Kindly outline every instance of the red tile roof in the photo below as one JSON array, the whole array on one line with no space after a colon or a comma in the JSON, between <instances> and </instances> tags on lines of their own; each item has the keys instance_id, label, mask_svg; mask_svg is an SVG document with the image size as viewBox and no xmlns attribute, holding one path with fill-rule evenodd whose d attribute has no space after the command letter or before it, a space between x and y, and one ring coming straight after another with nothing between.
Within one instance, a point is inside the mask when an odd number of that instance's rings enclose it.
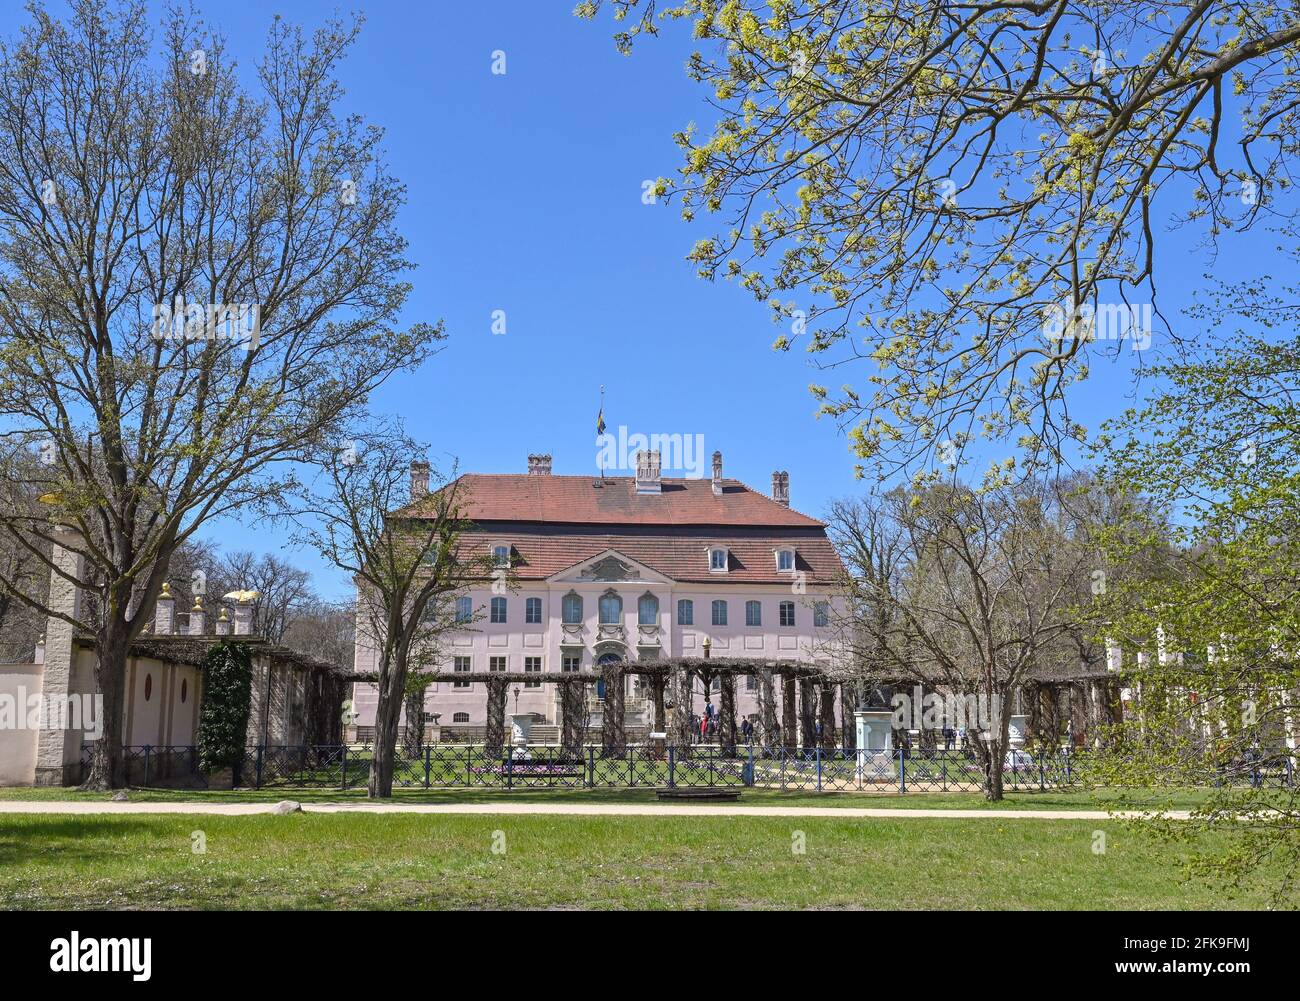
<instances>
[{"instance_id":1,"label":"red tile roof","mask_svg":"<svg viewBox=\"0 0 1300 1001\"><path fill-rule=\"evenodd\" d=\"M474 523L473 535L484 545L510 543L517 576L524 580L545 579L611 549L674 580L686 582L789 584L792 575L776 573L774 550L785 546L796 549L796 570L804 572L809 583L830 584L843 569L822 522L780 504L736 480L722 480L722 495L714 495L710 479L664 479L661 494L637 494L633 477L607 477L598 487L596 476L505 474L465 474L456 481L465 517ZM712 544L726 545L731 555L728 573L710 573L707 549ZM396 513L419 517L418 502Z\"/></svg>"},{"instance_id":2,"label":"red tile roof","mask_svg":"<svg viewBox=\"0 0 1300 1001\"><path fill-rule=\"evenodd\" d=\"M606 525L749 526L822 528L824 523L787 507L737 481L722 480L722 496L714 496L711 479L663 479L661 494L637 494L633 477L607 477L599 487L596 476L506 474L465 474L458 479L467 517L474 521L525 521L558 524ZM418 513L418 507L403 508L402 514Z\"/></svg>"}]
</instances>

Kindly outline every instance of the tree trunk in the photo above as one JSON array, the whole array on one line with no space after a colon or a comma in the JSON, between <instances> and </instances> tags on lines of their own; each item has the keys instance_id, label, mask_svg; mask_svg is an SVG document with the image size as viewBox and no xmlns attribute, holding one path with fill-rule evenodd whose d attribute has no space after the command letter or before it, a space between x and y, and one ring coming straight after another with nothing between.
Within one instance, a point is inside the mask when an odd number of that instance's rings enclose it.
<instances>
[{"instance_id":1,"label":"tree trunk","mask_svg":"<svg viewBox=\"0 0 1300 1001\"><path fill-rule=\"evenodd\" d=\"M405 701L405 715L406 723L403 750L408 757L414 758L423 756L425 719L425 689L423 686L407 694Z\"/></svg>"},{"instance_id":2,"label":"tree trunk","mask_svg":"<svg viewBox=\"0 0 1300 1001\"><path fill-rule=\"evenodd\" d=\"M605 697L602 718L602 748L606 754L621 750L626 742L624 731L623 667L621 663L613 662L601 666L605 690Z\"/></svg>"},{"instance_id":3,"label":"tree trunk","mask_svg":"<svg viewBox=\"0 0 1300 1001\"><path fill-rule=\"evenodd\" d=\"M585 707L585 683L576 680L560 681L562 694L562 723L561 744L565 755L578 755L582 748L586 720Z\"/></svg>"},{"instance_id":4,"label":"tree trunk","mask_svg":"<svg viewBox=\"0 0 1300 1001\"><path fill-rule=\"evenodd\" d=\"M720 739L722 756L735 756L737 740L735 675L728 673L720 676L721 695L720 700Z\"/></svg>"},{"instance_id":5,"label":"tree trunk","mask_svg":"<svg viewBox=\"0 0 1300 1001\"><path fill-rule=\"evenodd\" d=\"M122 744L125 703L126 667L129 647L126 623L109 619L96 637L97 660L95 670L97 693L102 696L102 733L99 740L92 742L90 767L81 785L84 790L105 790L125 787L127 778Z\"/></svg>"},{"instance_id":6,"label":"tree trunk","mask_svg":"<svg viewBox=\"0 0 1300 1001\"><path fill-rule=\"evenodd\" d=\"M822 730L820 744L824 751L833 751L836 746L835 699L835 684L828 682L823 682L820 687L820 721Z\"/></svg>"},{"instance_id":7,"label":"tree trunk","mask_svg":"<svg viewBox=\"0 0 1300 1001\"><path fill-rule=\"evenodd\" d=\"M507 701L508 683L505 678L491 678L486 682L487 692L485 741L485 753L489 759L500 760L503 754L505 735L505 714Z\"/></svg>"},{"instance_id":8,"label":"tree trunk","mask_svg":"<svg viewBox=\"0 0 1300 1001\"><path fill-rule=\"evenodd\" d=\"M394 684L394 676L400 672L394 667L390 666L387 671L387 679L383 677L385 672L381 669L381 677L375 721L375 738L367 790L368 798L389 798L392 794L393 772L402 704L401 687Z\"/></svg>"},{"instance_id":9,"label":"tree trunk","mask_svg":"<svg viewBox=\"0 0 1300 1001\"><path fill-rule=\"evenodd\" d=\"M814 683L811 679L805 678L800 680L800 699L799 712L801 731L801 744L805 752L811 751L816 746L816 732L814 712L815 692Z\"/></svg>"},{"instance_id":10,"label":"tree trunk","mask_svg":"<svg viewBox=\"0 0 1300 1001\"><path fill-rule=\"evenodd\" d=\"M782 732L783 746L787 752L793 753L796 748L799 723L796 711L796 682L793 675L782 674Z\"/></svg>"},{"instance_id":11,"label":"tree trunk","mask_svg":"<svg viewBox=\"0 0 1300 1001\"><path fill-rule=\"evenodd\" d=\"M690 670L674 670L671 680L671 698L674 704L673 715L673 725L668 734L668 742L675 746L677 755L686 755L690 753L690 748L694 737L692 721L693 709L693 679Z\"/></svg>"},{"instance_id":12,"label":"tree trunk","mask_svg":"<svg viewBox=\"0 0 1300 1001\"><path fill-rule=\"evenodd\" d=\"M771 748L774 744L776 718L775 694L772 671L764 669L759 673L760 694L759 698L761 717L760 745Z\"/></svg>"},{"instance_id":13,"label":"tree trunk","mask_svg":"<svg viewBox=\"0 0 1300 1001\"><path fill-rule=\"evenodd\" d=\"M1000 706L989 732L989 740L986 742L981 739L977 742L987 744L985 764L985 796L987 801L994 802L1001 801L1004 797L1003 783L1005 758L1008 743L1010 716L1004 707L1010 704L1011 688L998 693L1000 700L995 702L994 693L989 691L988 702L991 712L994 705Z\"/></svg>"},{"instance_id":14,"label":"tree trunk","mask_svg":"<svg viewBox=\"0 0 1300 1001\"><path fill-rule=\"evenodd\" d=\"M665 703L665 687L667 683L667 678L661 674L648 678L652 691L655 725L656 732L666 732L667 726Z\"/></svg>"},{"instance_id":15,"label":"tree trunk","mask_svg":"<svg viewBox=\"0 0 1300 1001\"><path fill-rule=\"evenodd\" d=\"M858 687L856 683L848 683L840 685L840 714L842 738L842 747L846 750L856 750L856 723L853 713L859 702Z\"/></svg>"},{"instance_id":16,"label":"tree trunk","mask_svg":"<svg viewBox=\"0 0 1300 1001\"><path fill-rule=\"evenodd\" d=\"M378 681L378 699L376 709L375 742L367 791L370 798L389 798L392 794L394 763L409 666L406 647L401 642L394 644L394 651L381 657ZM400 624L389 624L393 636L400 635Z\"/></svg>"}]
</instances>

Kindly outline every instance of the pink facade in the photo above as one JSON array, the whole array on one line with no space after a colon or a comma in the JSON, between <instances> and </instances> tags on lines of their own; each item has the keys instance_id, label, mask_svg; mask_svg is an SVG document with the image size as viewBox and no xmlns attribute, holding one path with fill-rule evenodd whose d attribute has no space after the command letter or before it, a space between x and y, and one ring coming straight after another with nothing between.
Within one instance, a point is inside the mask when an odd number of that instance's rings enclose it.
<instances>
[{"instance_id":1,"label":"pink facade","mask_svg":"<svg viewBox=\"0 0 1300 1001\"><path fill-rule=\"evenodd\" d=\"M839 563L820 523L733 481L720 480L720 456L715 456L715 481L662 481L657 491L640 490L630 477L592 483L592 478L543 475L482 477L470 485L478 508L473 545L508 553L518 586L511 590L489 584L468 594L473 623L445 635L434 661L442 672L537 671L540 677L574 669L594 671L607 656L629 661L667 657L703 657L706 638L712 659L824 662L834 660L835 586ZM486 685L462 685L443 679L429 685L425 709L444 727L485 724ZM507 713L534 713L540 725L560 723L560 686L510 684ZM657 729L650 697L634 675L625 679L627 724ZM373 727L376 693L372 684L356 683L353 694L358 726ZM758 680L737 681L737 715L757 714ZM374 644L358 627L355 669L362 673L375 669ZM715 602L725 602L725 624L715 613ZM703 692L697 689L694 712L703 711ZM598 692L590 692L591 708L599 713Z\"/></svg>"}]
</instances>

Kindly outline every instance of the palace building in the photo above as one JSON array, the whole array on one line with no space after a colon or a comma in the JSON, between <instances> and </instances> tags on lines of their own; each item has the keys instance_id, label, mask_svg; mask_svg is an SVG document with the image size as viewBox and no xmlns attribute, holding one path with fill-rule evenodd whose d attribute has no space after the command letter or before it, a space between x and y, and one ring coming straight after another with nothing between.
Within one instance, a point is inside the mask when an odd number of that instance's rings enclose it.
<instances>
[{"instance_id":1,"label":"palace building","mask_svg":"<svg viewBox=\"0 0 1300 1001\"><path fill-rule=\"evenodd\" d=\"M531 714L533 742L555 742L566 705L556 676L579 671L589 678L613 663L627 666L619 675L625 728L630 740L664 728L662 701L651 696L649 679L636 673L636 665L697 658L754 664L756 672L713 681L709 696L716 706L721 685L734 686L736 715L758 721L763 697L762 664L779 674L801 665L825 667L833 656L832 630L837 619L835 590L842 566L821 521L790 508L788 472L773 472L770 496L723 475L721 452L713 453L712 478L662 478L658 452L638 452L635 477L554 475L549 455L529 455L527 474L465 474L459 485L473 529L470 540L512 575L510 590L489 580L460 599L455 613L465 626L443 637L435 681L426 689L426 720L442 739L480 740L486 725L488 683L454 677L483 678L492 672L511 675L506 694L510 714ZM586 730L601 727L608 700L604 680L592 680L581 703ZM353 695L361 738L373 729L376 694L373 684L357 682ZM358 622L355 669L361 676L376 669L375 648ZM416 501L428 492L427 465L412 466L412 496ZM692 706L696 715L705 712L704 685L697 675Z\"/></svg>"}]
</instances>

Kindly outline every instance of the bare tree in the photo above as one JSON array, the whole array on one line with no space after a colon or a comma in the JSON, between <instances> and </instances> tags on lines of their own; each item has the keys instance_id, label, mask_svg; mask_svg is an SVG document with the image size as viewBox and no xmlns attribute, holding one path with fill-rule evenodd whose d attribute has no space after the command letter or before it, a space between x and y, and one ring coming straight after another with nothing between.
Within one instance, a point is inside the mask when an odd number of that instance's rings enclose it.
<instances>
[{"instance_id":1,"label":"bare tree","mask_svg":"<svg viewBox=\"0 0 1300 1001\"><path fill-rule=\"evenodd\" d=\"M837 535L866 540L860 552L871 555L871 573L849 575L849 607L858 612L849 632L860 646L858 660L889 677L915 682L932 691L979 699L981 737L973 745L983 767L986 798L1001 800L1004 755L1008 745L1009 709L1016 690L1049 649L1076 625L1075 598L1094 561L1088 548L1071 537L1058 483L1027 479L1019 484L976 490L959 485L932 487L918 493L900 487L870 507L859 506L849 532L839 527ZM862 564L849 552L850 566Z\"/></svg>"},{"instance_id":2,"label":"bare tree","mask_svg":"<svg viewBox=\"0 0 1300 1001\"><path fill-rule=\"evenodd\" d=\"M274 643L282 643L289 623L302 607L314 600L309 573L270 554L257 555L246 551L238 551L221 556L217 562L217 571L227 587L257 591L257 596L252 603L254 630Z\"/></svg>"},{"instance_id":3,"label":"bare tree","mask_svg":"<svg viewBox=\"0 0 1300 1001\"><path fill-rule=\"evenodd\" d=\"M334 73L360 27L332 20L310 38L280 20L273 21L256 75L260 95L241 86L222 39L184 9L168 14L156 45L143 2L75 0L65 21L32 4L30 24L0 48L0 471L17 468L6 458L38 447L48 464L5 485L0 533L90 596L84 616L49 607L42 592L7 577L7 589L42 615L56 615L94 636L105 726L85 784L98 788L122 784L121 739L127 650L149 620L174 552L207 521L239 510L275 508L295 486L287 464L337 446L344 426L391 373L420 364L442 335L438 326L396 327L408 290L406 244L393 228L404 191L383 164L380 131L336 110L342 93ZM51 553L57 537L81 555L72 564Z\"/></svg>"},{"instance_id":4,"label":"bare tree","mask_svg":"<svg viewBox=\"0 0 1300 1001\"><path fill-rule=\"evenodd\" d=\"M391 797L395 754L403 705L415 690L422 692L429 679L423 674L438 658L438 638L445 632L466 626L455 605L473 583L491 579L494 569L489 554L462 545L462 537L468 526L461 513L464 502L463 481L454 478L430 490L427 482L414 483L410 461L422 453L414 442L396 430L383 429L356 437L357 451L326 463L316 495L299 516L303 525L300 536L356 581L361 618L376 646L378 702L376 707L375 744L368 789L370 797Z\"/></svg>"},{"instance_id":5,"label":"bare tree","mask_svg":"<svg viewBox=\"0 0 1300 1001\"><path fill-rule=\"evenodd\" d=\"M282 640L285 645L330 664L349 669L353 667L355 648L355 605L351 602L328 602L313 598L298 605L289 618Z\"/></svg>"}]
</instances>

